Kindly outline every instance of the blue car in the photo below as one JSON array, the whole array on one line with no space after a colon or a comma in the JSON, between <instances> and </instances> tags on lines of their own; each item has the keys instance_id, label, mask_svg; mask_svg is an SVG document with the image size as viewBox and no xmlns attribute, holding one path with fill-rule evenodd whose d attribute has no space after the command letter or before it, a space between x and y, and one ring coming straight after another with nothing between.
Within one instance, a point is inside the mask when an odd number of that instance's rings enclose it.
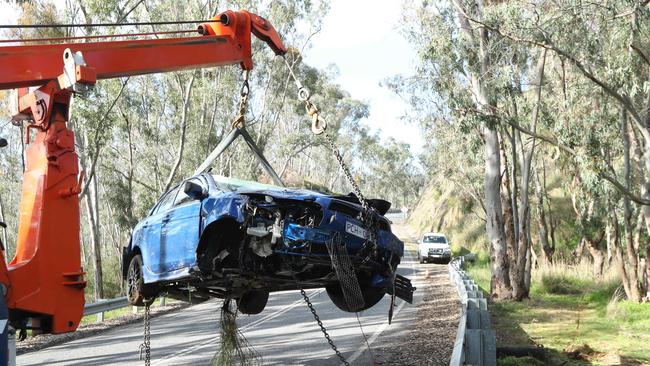
<instances>
[{"instance_id":1,"label":"blue car","mask_svg":"<svg viewBox=\"0 0 650 366\"><path fill-rule=\"evenodd\" d=\"M185 180L162 196L146 217L134 229L129 244L123 250L123 277L127 284L127 296L132 305L141 305L160 294L193 302L216 298L236 299L239 311L248 314L259 314L266 305L270 292L276 291L325 287L329 296L336 306L345 311L360 311L375 305L388 292L411 302L413 289L409 280L396 274L396 269L404 253L404 244L391 231L390 222L383 216L391 204L382 200L369 200L376 225L376 245L367 245L367 231L361 220L361 207L355 195L342 196L330 195L308 190L292 189L223 177L204 173ZM349 297L332 262L347 264L358 282L363 301L361 306L350 307Z\"/></svg>"}]
</instances>

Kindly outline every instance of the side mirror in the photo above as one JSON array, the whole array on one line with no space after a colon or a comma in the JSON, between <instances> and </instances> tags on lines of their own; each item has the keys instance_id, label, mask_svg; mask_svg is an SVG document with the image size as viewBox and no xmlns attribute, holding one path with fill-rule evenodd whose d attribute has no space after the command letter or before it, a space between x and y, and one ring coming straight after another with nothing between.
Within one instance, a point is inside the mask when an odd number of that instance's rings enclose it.
<instances>
[{"instance_id":1,"label":"side mirror","mask_svg":"<svg viewBox=\"0 0 650 366\"><path fill-rule=\"evenodd\" d=\"M200 200L201 200L207 197L208 195L207 191L200 185L194 182L190 181L185 181L183 189L185 194L186 194L193 199Z\"/></svg>"},{"instance_id":2,"label":"side mirror","mask_svg":"<svg viewBox=\"0 0 650 366\"><path fill-rule=\"evenodd\" d=\"M3 148L7 146L8 144L7 140L3 138L0 138L0 148Z\"/></svg>"}]
</instances>

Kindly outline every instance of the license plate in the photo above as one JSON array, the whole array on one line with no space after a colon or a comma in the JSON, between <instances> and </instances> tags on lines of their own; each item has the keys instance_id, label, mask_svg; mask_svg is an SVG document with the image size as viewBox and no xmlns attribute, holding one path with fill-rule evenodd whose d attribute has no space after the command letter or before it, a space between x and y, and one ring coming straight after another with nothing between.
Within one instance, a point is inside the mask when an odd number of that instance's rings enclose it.
<instances>
[{"instance_id":1,"label":"license plate","mask_svg":"<svg viewBox=\"0 0 650 366\"><path fill-rule=\"evenodd\" d=\"M346 221L346 232L353 235L363 239L367 238L366 237L366 230L360 226L350 222Z\"/></svg>"}]
</instances>

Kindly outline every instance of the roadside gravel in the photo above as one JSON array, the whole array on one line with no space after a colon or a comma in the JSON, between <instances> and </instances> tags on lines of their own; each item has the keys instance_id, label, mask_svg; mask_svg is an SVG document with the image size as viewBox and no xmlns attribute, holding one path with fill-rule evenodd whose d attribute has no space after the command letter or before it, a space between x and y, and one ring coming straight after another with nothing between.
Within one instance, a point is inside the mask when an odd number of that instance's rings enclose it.
<instances>
[{"instance_id":1,"label":"roadside gravel","mask_svg":"<svg viewBox=\"0 0 650 366\"><path fill-rule=\"evenodd\" d=\"M423 280L424 286L418 286L418 291L425 291L424 300L418 307L417 320L413 328L400 333L395 333L384 339L372 349L377 365L448 365L454 345L459 319L460 303L456 292L450 283L446 265L426 264L421 266L429 275Z\"/></svg>"}]
</instances>

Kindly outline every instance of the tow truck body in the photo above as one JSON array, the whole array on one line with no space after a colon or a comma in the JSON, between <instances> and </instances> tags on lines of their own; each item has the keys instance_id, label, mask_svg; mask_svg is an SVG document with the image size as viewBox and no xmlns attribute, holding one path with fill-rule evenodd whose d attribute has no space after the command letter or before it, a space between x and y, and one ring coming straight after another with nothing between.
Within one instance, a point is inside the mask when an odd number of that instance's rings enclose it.
<instances>
[{"instance_id":1,"label":"tow truck body","mask_svg":"<svg viewBox=\"0 0 650 366\"><path fill-rule=\"evenodd\" d=\"M6 266L4 258L4 248L0 253L0 281L5 291L10 323L16 329L30 329L44 333L61 333L73 331L78 327L84 308L85 273L81 265L80 254L79 194L83 183L83 173L80 174L73 133L68 127L71 97L76 93L84 92L93 87L97 80L154 73L237 64L244 70L252 70L251 33L267 43L276 55L285 55L286 49L272 25L262 17L245 11L227 11L198 26L198 36L174 38L30 45L0 47L0 89L17 89L17 113L12 117L15 123L26 123L26 168L24 173L20 215L15 257Z\"/></svg>"}]
</instances>

